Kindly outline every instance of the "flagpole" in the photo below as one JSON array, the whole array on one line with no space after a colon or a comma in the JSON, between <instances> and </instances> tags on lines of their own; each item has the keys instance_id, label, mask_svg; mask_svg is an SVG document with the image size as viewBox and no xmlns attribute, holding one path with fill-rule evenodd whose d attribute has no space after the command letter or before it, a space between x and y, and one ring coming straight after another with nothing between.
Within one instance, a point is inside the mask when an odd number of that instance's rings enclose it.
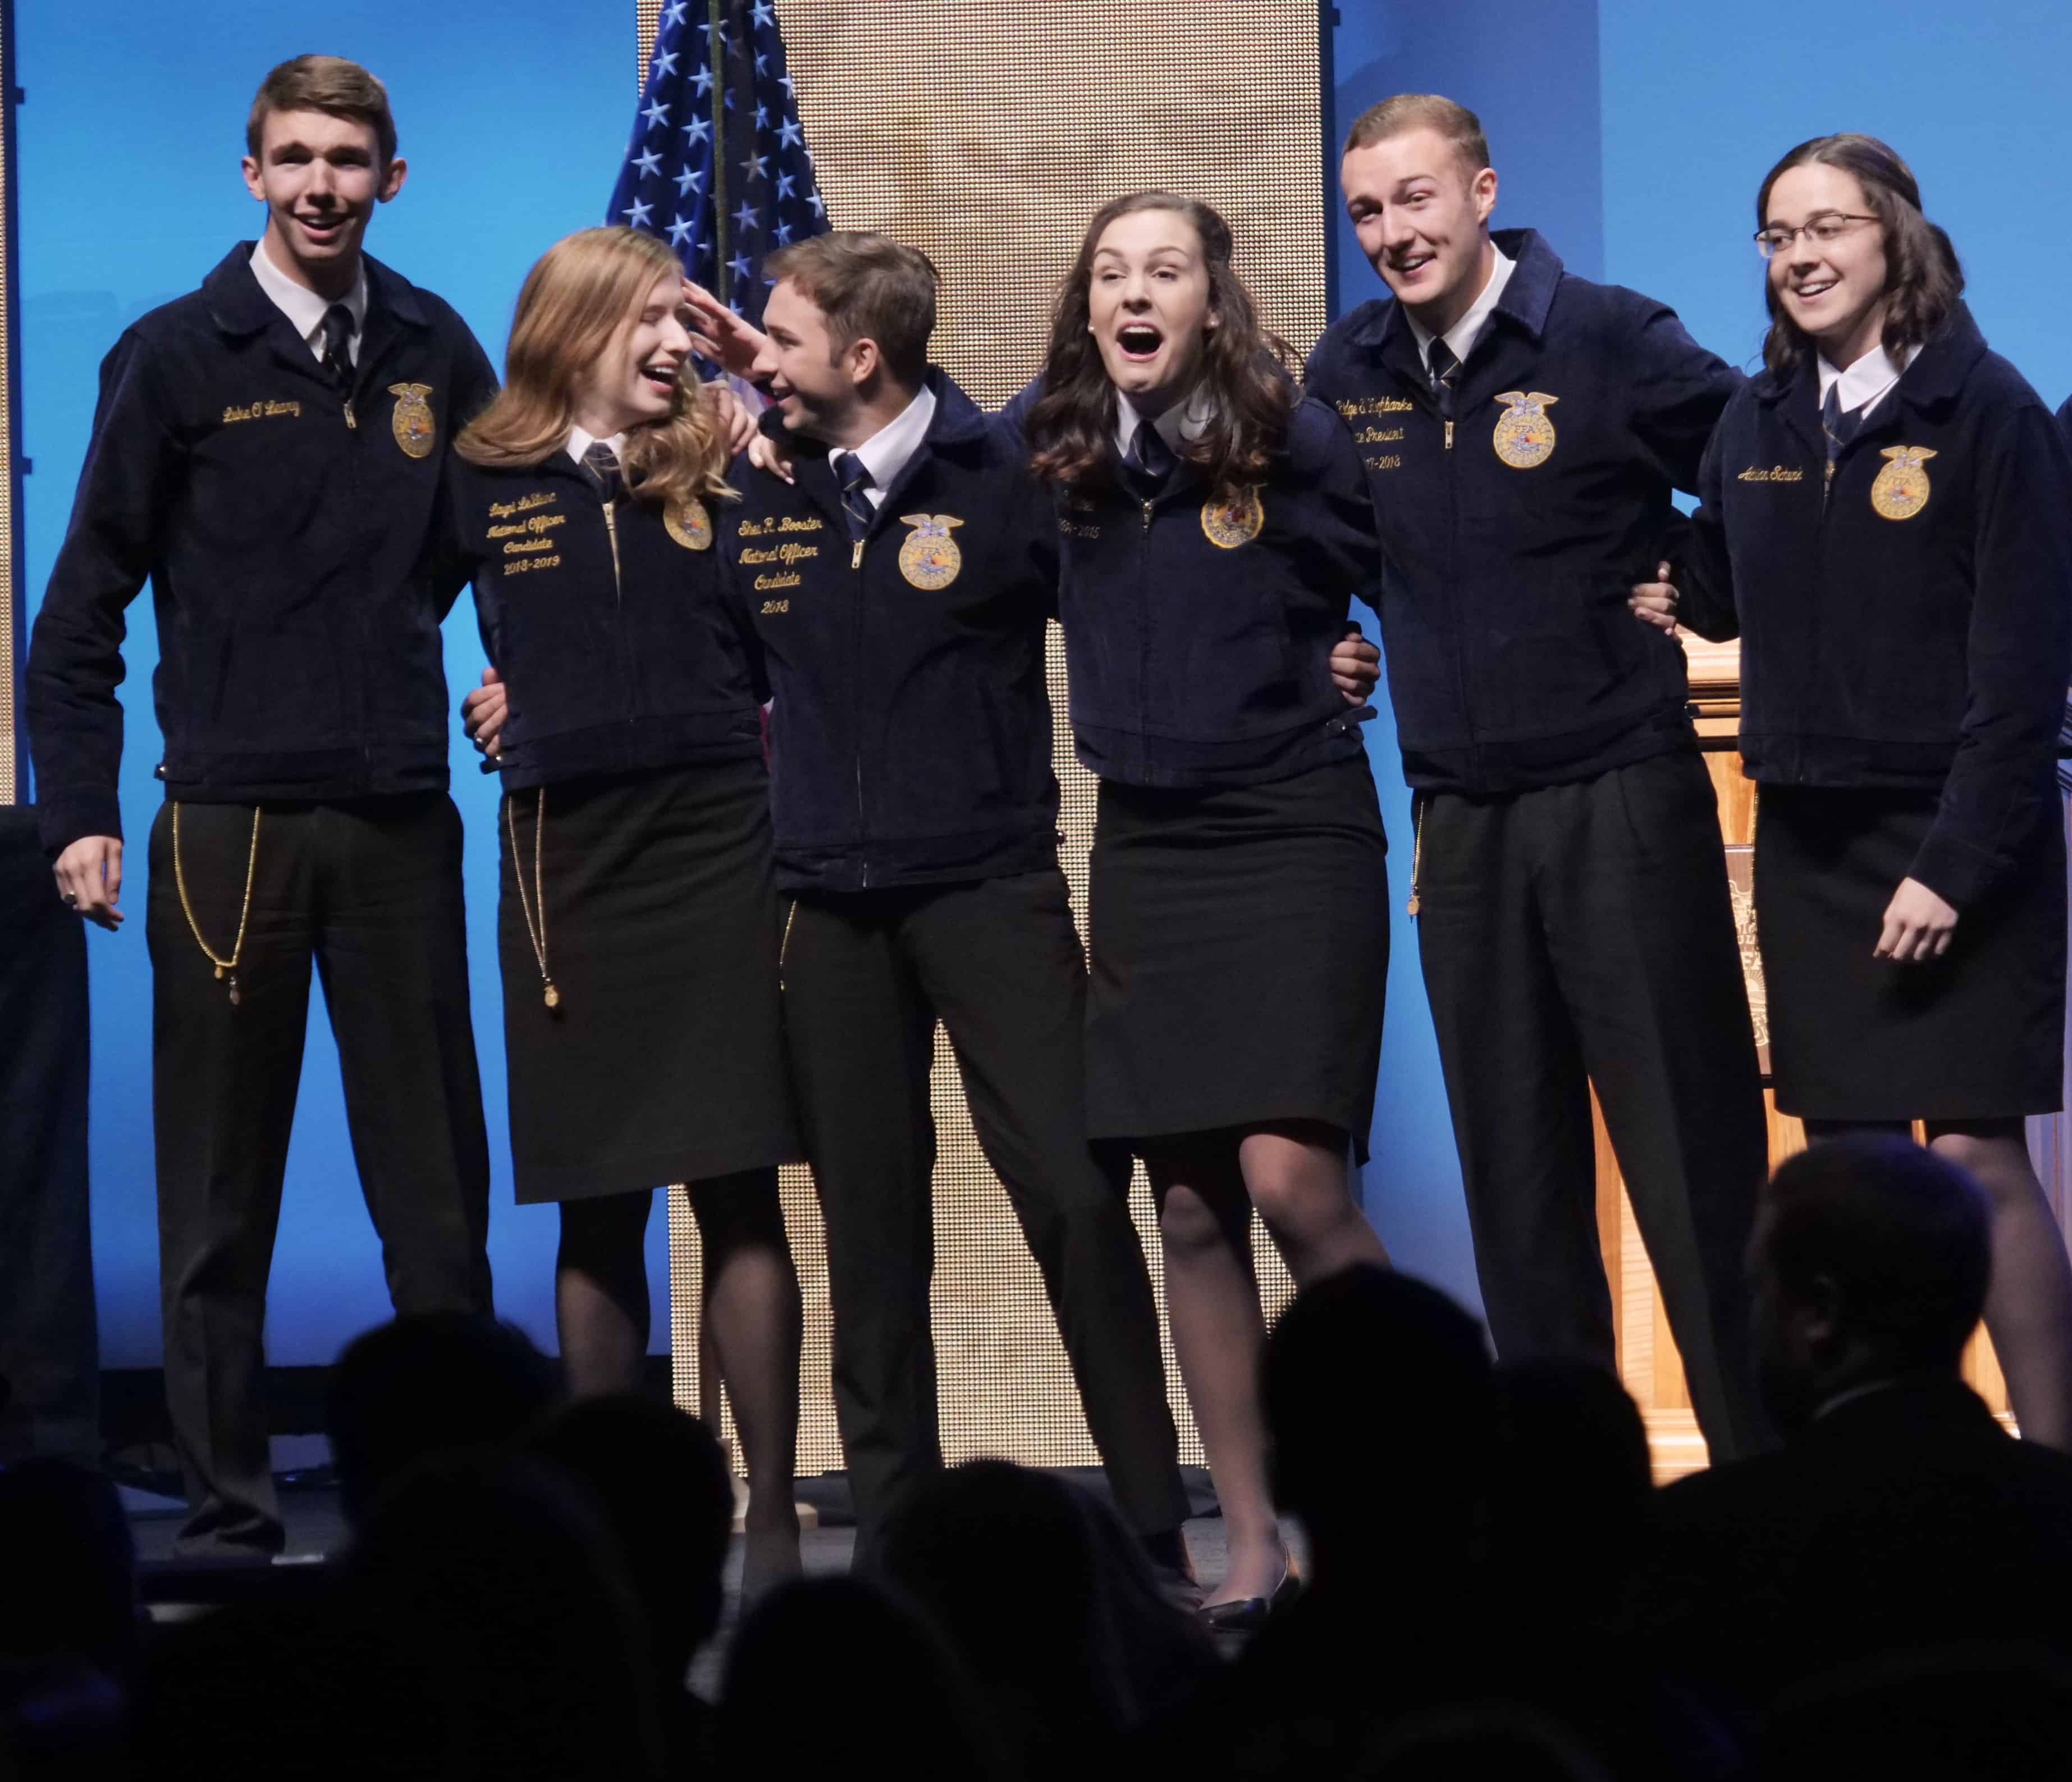
<instances>
[{"instance_id":1,"label":"flagpole","mask_svg":"<svg viewBox=\"0 0 2072 1782\"><path fill-rule=\"evenodd\" d=\"M722 303L731 303L731 274L729 264L726 159L723 121L726 88L723 38L723 0L708 0L708 62L712 76L712 192L717 292Z\"/></svg>"}]
</instances>

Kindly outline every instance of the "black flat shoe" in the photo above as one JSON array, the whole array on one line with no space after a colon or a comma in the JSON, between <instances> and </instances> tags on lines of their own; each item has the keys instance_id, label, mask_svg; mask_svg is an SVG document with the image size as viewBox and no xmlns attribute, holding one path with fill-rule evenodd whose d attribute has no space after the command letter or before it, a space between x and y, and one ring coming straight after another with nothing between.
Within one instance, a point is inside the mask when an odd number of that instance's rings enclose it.
<instances>
[{"instance_id":1,"label":"black flat shoe","mask_svg":"<svg viewBox=\"0 0 2072 1782\"><path fill-rule=\"evenodd\" d=\"M1251 1636L1264 1628L1271 1616L1285 1608L1301 1593L1301 1585L1291 1566L1270 1596L1253 1596L1202 1607L1198 1612L1210 1632L1216 1636Z\"/></svg>"}]
</instances>

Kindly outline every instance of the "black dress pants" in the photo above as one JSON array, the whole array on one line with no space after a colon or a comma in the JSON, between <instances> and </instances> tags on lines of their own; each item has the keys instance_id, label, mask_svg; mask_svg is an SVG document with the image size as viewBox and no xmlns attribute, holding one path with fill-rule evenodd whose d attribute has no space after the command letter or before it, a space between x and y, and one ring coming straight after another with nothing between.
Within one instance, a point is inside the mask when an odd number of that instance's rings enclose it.
<instances>
[{"instance_id":1,"label":"black dress pants","mask_svg":"<svg viewBox=\"0 0 2072 1782\"><path fill-rule=\"evenodd\" d=\"M859 1554L866 1562L891 1507L910 1483L942 1464L930 1312L935 1139L929 1089L934 1029L939 1016L955 1049L980 1146L1005 1186L1041 1274L1121 1515L1142 1535L1175 1529L1187 1514L1160 1355L1156 1312L1141 1246L1126 1206L1130 1163L1126 1152L1091 1147L1086 1135L1083 1060L1085 968L1062 873L1054 869L974 882L800 897L787 909L782 969L787 1033L805 1142L825 1221L833 1324L833 1391L857 1506Z\"/></svg>"},{"instance_id":2,"label":"black dress pants","mask_svg":"<svg viewBox=\"0 0 2072 1782\"><path fill-rule=\"evenodd\" d=\"M1743 1256L1767 1161L1766 1124L1711 782L1699 754L1680 749L1571 784L1491 798L1440 793L1421 799L1420 950L1461 1159L1486 1317L1500 1358L1553 1356L1615 1366L1614 1327L1595 1217L1594 1145L1588 1096L1593 1083L1682 1359L1697 1418L1716 1460L1752 1451L1767 1439L1753 1383Z\"/></svg>"},{"instance_id":3,"label":"black dress pants","mask_svg":"<svg viewBox=\"0 0 2072 1782\"><path fill-rule=\"evenodd\" d=\"M487 1152L471 1018L461 884L462 833L458 812L442 792L339 803L264 807L253 856L252 805L181 803L178 877L175 868L172 803L162 808L150 834L146 929L154 971L154 1090L166 1374L171 1422L191 1501L182 1550L197 1554L277 1551L283 1541L261 1395L265 1297L306 1033L311 962L320 974L339 1057L352 1148L397 1312L491 1309L487 1256ZM254 863L236 1004L197 941L181 901L179 879L202 938L222 959L233 951L251 857Z\"/></svg>"}]
</instances>

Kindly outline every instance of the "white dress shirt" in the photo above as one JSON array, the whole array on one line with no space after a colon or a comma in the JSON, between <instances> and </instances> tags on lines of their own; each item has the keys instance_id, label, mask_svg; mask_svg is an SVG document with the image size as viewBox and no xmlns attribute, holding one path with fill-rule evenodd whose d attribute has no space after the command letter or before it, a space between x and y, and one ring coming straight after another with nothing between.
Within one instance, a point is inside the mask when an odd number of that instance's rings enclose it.
<instances>
[{"instance_id":1,"label":"white dress shirt","mask_svg":"<svg viewBox=\"0 0 2072 1782\"><path fill-rule=\"evenodd\" d=\"M572 428L566 449L569 456L579 465L583 463L586 452L593 444L599 441L578 425ZM623 453L625 433L622 431L603 440L616 456Z\"/></svg>"},{"instance_id":2,"label":"white dress shirt","mask_svg":"<svg viewBox=\"0 0 2072 1782\"><path fill-rule=\"evenodd\" d=\"M899 415L860 445L849 449L861 462L871 477L863 491L874 509L882 504L893 482L923 441L938 403L934 392L924 384Z\"/></svg>"},{"instance_id":3,"label":"white dress shirt","mask_svg":"<svg viewBox=\"0 0 2072 1782\"><path fill-rule=\"evenodd\" d=\"M1213 413L1213 401L1206 388L1198 386L1186 401L1174 404L1151 421L1154 429L1178 456L1183 443L1198 438L1207 429ZM1118 452L1126 458L1144 418L1124 392L1116 390L1116 421L1114 438Z\"/></svg>"},{"instance_id":4,"label":"white dress shirt","mask_svg":"<svg viewBox=\"0 0 2072 1782\"><path fill-rule=\"evenodd\" d=\"M1821 403L1823 409L1830 390L1839 385L1838 404L1844 413L1860 412L1864 420L1885 397L1922 349L1918 342L1906 349L1896 361L1880 343L1844 369L1838 370L1823 356L1816 356Z\"/></svg>"},{"instance_id":5,"label":"white dress shirt","mask_svg":"<svg viewBox=\"0 0 2072 1782\"><path fill-rule=\"evenodd\" d=\"M1498 302L1515 267L1515 263L1491 243L1494 265L1484 287L1469 309L1444 337L1457 362L1463 365L1485 331ZM1427 372L1430 367L1430 347L1434 337L1406 308L1404 312Z\"/></svg>"},{"instance_id":6,"label":"white dress shirt","mask_svg":"<svg viewBox=\"0 0 2072 1782\"><path fill-rule=\"evenodd\" d=\"M323 319L331 302L298 283L276 266L268 254L262 238L251 257L251 269L260 286L309 345L319 363L323 360ZM343 300L353 321L347 350L357 366L368 303L368 281L364 261L358 268L352 291Z\"/></svg>"}]
</instances>

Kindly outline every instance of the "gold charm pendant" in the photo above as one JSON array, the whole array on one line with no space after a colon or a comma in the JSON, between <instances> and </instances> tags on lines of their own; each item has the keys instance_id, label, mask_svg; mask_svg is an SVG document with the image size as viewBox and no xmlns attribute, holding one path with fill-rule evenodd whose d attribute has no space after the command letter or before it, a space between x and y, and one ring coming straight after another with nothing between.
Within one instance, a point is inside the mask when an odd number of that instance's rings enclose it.
<instances>
[{"instance_id":1,"label":"gold charm pendant","mask_svg":"<svg viewBox=\"0 0 2072 1782\"><path fill-rule=\"evenodd\" d=\"M543 999L545 1007L550 1010L558 1009L561 1000L559 991L551 979L545 979L544 983Z\"/></svg>"},{"instance_id":2,"label":"gold charm pendant","mask_svg":"<svg viewBox=\"0 0 2072 1782\"><path fill-rule=\"evenodd\" d=\"M239 1005L241 1000L236 974L233 972L228 975L228 1000L233 1007Z\"/></svg>"}]
</instances>

